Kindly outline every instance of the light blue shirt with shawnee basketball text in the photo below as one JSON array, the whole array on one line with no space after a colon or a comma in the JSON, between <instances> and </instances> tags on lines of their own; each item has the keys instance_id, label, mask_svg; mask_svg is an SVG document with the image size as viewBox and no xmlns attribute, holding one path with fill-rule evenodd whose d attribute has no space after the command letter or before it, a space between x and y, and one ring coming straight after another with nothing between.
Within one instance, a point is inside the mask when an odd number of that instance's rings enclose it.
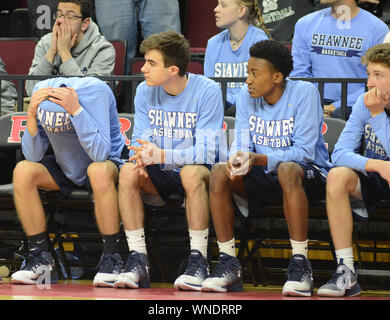
<instances>
[{"instance_id":1,"label":"light blue shirt with shawnee basketball text","mask_svg":"<svg viewBox=\"0 0 390 320\"><path fill-rule=\"evenodd\" d=\"M235 130L235 137L230 150L231 155L239 151L247 152L248 151L267 155L268 163L266 168L267 173L276 172L279 164L283 162L294 162L311 164L318 167L325 176L331 167L328 152L325 145L322 133L323 119L323 112L318 91L314 84L307 82L287 79L284 91L280 99L273 105L268 104L263 97L255 98L250 97L246 86L242 88L237 103Z\"/></svg>"},{"instance_id":2,"label":"light blue shirt with shawnee basketball text","mask_svg":"<svg viewBox=\"0 0 390 320\"><path fill-rule=\"evenodd\" d=\"M64 78L60 77L41 81L35 85L33 92L39 89L49 87L57 88L63 85L74 88L77 92L82 111L74 117L69 115L61 106L47 100L41 103L37 110L37 114L39 133L32 137L26 129L22 139L22 150L26 159L31 161L38 162L42 159L47 149L51 145L58 164L68 179L80 186L84 185L87 177L87 167L93 162L105 161L110 158L119 160L125 143L125 139L120 128L115 98L112 91L106 83L94 77L75 78Z\"/></svg>"},{"instance_id":3,"label":"light blue shirt with shawnee basketball text","mask_svg":"<svg viewBox=\"0 0 390 320\"><path fill-rule=\"evenodd\" d=\"M368 49L383 42L384 38L389 30L386 24L378 18L367 11L360 8L359 12L357 16L348 21L340 21L334 18L331 14L331 8L328 8L309 14L303 17L296 23L292 49L294 65L293 71L290 73L290 77L347 78L366 78L366 67L361 62L361 58ZM325 84L324 98L333 102L334 105L337 109L341 104L341 85L338 83L334 84ZM364 83L348 84L348 94L347 105L352 106L356 101L360 94L364 93Z\"/></svg>"},{"instance_id":4,"label":"light blue shirt with shawnee basketball text","mask_svg":"<svg viewBox=\"0 0 390 320\"><path fill-rule=\"evenodd\" d=\"M372 117L369 111L364 104L364 93L358 99L356 103L353 107L352 112L335 146L331 159L335 166L344 166L358 171L366 175L365 165L369 159L376 159L389 161L390 147L390 117L384 112L374 117ZM363 135L365 140L364 151L364 155L359 155L359 151Z\"/></svg>"},{"instance_id":5,"label":"light blue shirt with shawnee basketball text","mask_svg":"<svg viewBox=\"0 0 390 320\"><path fill-rule=\"evenodd\" d=\"M149 86L143 81L137 88L135 99L135 111L134 126L131 144L138 146L137 138L150 141L165 151L165 163L162 167L168 170L178 169L186 164L214 164L222 157L227 157L226 150L226 143L223 136L223 125L224 111L220 87L216 82L201 75L187 73L188 81L186 88L177 96L168 95L161 86Z\"/></svg>"},{"instance_id":6,"label":"light blue shirt with shawnee basketball text","mask_svg":"<svg viewBox=\"0 0 390 320\"><path fill-rule=\"evenodd\" d=\"M259 41L268 39L267 33L251 24L250 24L243 41L237 50L233 50L230 44L230 33L227 29L209 39L207 44L204 63L204 75L208 77L214 77L247 78L247 65L250 57L249 52L250 47L255 43ZM227 101L231 104L235 104L236 97L244 83L245 82L229 82L227 85Z\"/></svg>"}]
</instances>

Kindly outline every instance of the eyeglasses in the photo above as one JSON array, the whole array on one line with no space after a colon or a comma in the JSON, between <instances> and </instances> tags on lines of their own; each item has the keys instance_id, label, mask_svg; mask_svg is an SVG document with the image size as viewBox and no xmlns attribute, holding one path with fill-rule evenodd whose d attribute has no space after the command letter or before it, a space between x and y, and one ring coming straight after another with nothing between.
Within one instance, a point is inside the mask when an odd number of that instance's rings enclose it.
<instances>
[{"instance_id":1,"label":"eyeglasses","mask_svg":"<svg viewBox=\"0 0 390 320\"><path fill-rule=\"evenodd\" d=\"M64 14L60 11L57 11L53 16L54 20L55 19L63 17L65 18L63 19L72 20L79 18L82 18L82 16L78 16L74 13L72 12L68 12Z\"/></svg>"}]
</instances>

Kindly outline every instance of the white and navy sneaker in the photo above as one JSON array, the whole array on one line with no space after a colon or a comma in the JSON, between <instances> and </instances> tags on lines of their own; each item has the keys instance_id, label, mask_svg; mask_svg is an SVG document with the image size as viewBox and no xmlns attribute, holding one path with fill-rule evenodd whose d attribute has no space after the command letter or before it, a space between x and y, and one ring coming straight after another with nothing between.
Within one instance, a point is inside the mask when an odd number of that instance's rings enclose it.
<instances>
[{"instance_id":1,"label":"white and navy sneaker","mask_svg":"<svg viewBox=\"0 0 390 320\"><path fill-rule=\"evenodd\" d=\"M285 296L312 296L314 289L312 271L311 265L308 259L304 255L296 254L291 257L288 268L287 273L287 280L283 287L282 294Z\"/></svg>"},{"instance_id":2,"label":"white and navy sneaker","mask_svg":"<svg viewBox=\"0 0 390 320\"><path fill-rule=\"evenodd\" d=\"M242 275L242 268L237 258L229 255L225 253L221 252L219 256L219 262L212 272L208 278L203 281L202 286L202 291L219 292L239 292L243 291L242 284L243 286Z\"/></svg>"},{"instance_id":3,"label":"white and navy sneaker","mask_svg":"<svg viewBox=\"0 0 390 320\"><path fill-rule=\"evenodd\" d=\"M209 276L209 265L207 260L202 255L200 251L196 250L191 250L190 254L188 258L188 263L185 272L178 277L174 283L174 288L180 290L184 290L201 291L202 286L202 282Z\"/></svg>"},{"instance_id":4,"label":"white and navy sneaker","mask_svg":"<svg viewBox=\"0 0 390 320\"><path fill-rule=\"evenodd\" d=\"M39 246L30 248L28 255L22 263L21 269L11 275L11 283L16 284L53 284L58 282L58 275L55 267L55 263L53 257L49 251L43 251Z\"/></svg>"},{"instance_id":5,"label":"white and navy sneaker","mask_svg":"<svg viewBox=\"0 0 390 320\"><path fill-rule=\"evenodd\" d=\"M150 284L149 265L147 256L145 254L132 250L130 252L124 268L117 278L117 279L114 285L115 288L149 288Z\"/></svg>"},{"instance_id":6,"label":"white and navy sneaker","mask_svg":"<svg viewBox=\"0 0 390 320\"><path fill-rule=\"evenodd\" d=\"M329 281L318 289L317 293L319 296L338 297L348 297L355 296L359 295L361 291L361 287L357 281L357 274L350 270L347 266L343 264L343 259L340 259L340 262L337 268L335 273L333 273Z\"/></svg>"},{"instance_id":7,"label":"white and navy sneaker","mask_svg":"<svg viewBox=\"0 0 390 320\"><path fill-rule=\"evenodd\" d=\"M95 276L93 281L93 285L97 287L113 287L123 267L123 261L121 255L118 253L103 253L97 267L99 270Z\"/></svg>"}]
</instances>

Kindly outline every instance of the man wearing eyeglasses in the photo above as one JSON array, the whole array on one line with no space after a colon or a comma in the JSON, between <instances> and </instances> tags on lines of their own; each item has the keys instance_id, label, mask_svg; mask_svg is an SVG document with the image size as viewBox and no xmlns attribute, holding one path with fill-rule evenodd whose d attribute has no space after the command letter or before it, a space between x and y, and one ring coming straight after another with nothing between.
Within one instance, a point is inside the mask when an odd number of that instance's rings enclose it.
<instances>
[{"instance_id":1,"label":"man wearing eyeglasses","mask_svg":"<svg viewBox=\"0 0 390 320\"><path fill-rule=\"evenodd\" d=\"M105 38L100 32L97 24L92 21L91 17L91 8L89 0L61 0L58 5L57 11L54 15L55 21L52 32L42 37L36 47L33 61L29 71L29 75L51 75L74 76L81 76L86 75L91 76L112 75L115 64L115 49ZM31 96L33 88L38 81L34 80L26 80L26 93Z\"/></svg>"}]
</instances>

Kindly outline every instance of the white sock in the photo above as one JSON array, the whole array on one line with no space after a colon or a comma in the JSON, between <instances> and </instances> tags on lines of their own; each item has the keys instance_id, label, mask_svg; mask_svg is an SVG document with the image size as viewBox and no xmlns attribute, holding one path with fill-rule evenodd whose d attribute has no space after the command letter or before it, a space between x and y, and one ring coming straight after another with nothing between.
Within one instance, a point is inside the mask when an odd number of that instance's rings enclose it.
<instances>
[{"instance_id":1,"label":"white sock","mask_svg":"<svg viewBox=\"0 0 390 320\"><path fill-rule=\"evenodd\" d=\"M235 238L233 237L232 239L226 242L222 242L222 243L217 241L218 246L219 248L219 252L222 253L222 252L234 257L236 257L235 242Z\"/></svg>"},{"instance_id":2,"label":"white sock","mask_svg":"<svg viewBox=\"0 0 390 320\"><path fill-rule=\"evenodd\" d=\"M125 230L125 233L128 245L129 251L135 250L136 252L147 254L147 253L144 228L139 228L141 229L133 230Z\"/></svg>"},{"instance_id":3,"label":"white sock","mask_svg":"<svg viewBox=\"0 0 390 320\"><path fill-rule=\"evenodd\" d=\"M207 259L207 255L208 239L209 230L208 228L204 230L193 230L189 229L190 242L190 246L191 250L199 250L201 253L203 257Z\"/></svg>"},{"instance_id":4,"label":"white sock","mask_svg":"<svg viewBox=\"0 0 390 320\"><path fill-rule=\"evenodd\" d=\"M290 241L292 249L292 255L299 254L304 255L306 259L307 258L308 250L308 239L304 241L296 241L292 239L290 239Z\"/></svg>"},{"instance_id":5,"label":"white sock","mask_svg":"<svg viewBox=\"0 0 390 320\"><path fill-rule=\"evenodd\" d=\"M337 262L338 265L340 263L340 259L343 259L343 264L345 264L349 269L355 273L354 264L354 258L353 251L353 247L348 247L350 248L342 248L344 249L335 250Z\"/></svg>"}]
</instances>

